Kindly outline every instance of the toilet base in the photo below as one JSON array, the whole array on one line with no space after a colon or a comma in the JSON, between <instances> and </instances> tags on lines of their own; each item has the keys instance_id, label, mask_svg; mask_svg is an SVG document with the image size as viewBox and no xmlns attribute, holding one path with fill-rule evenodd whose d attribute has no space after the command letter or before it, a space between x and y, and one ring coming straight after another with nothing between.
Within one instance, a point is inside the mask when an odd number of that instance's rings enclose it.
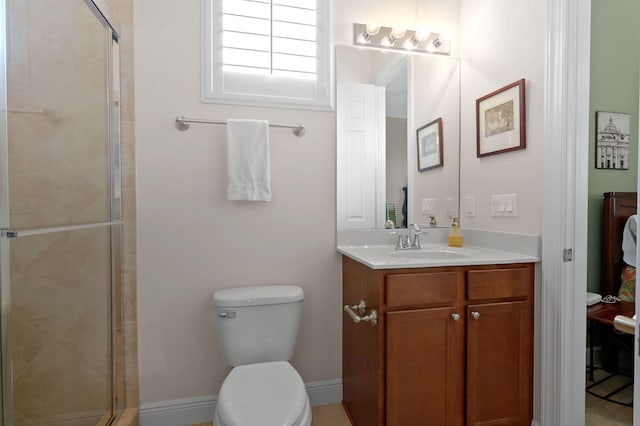
<instances>
[{"instance_id":1,"label":"toilet base","mask_svg":"<svg viewBox=\"0 0 640 426\"><path fill-rule=\"evenodd\" d=\"M303 380L289 362L283 361L269 362L243 365L234 367L224 381L220 389L218 396L215 418L217 426L309 426L311 421L311 412L309 398Z\"/></svg>"},{"instance_id":2,"label":"toilet base","mask_svg":"<svg viewBox=\"0 0 640 426\"><path fill-rule=\"evenodd\" d=\"M312 412L309 400L308 395L307 396L305 406L302 416L296 421L290 425L286 426L310 426L312 418ZM234 425L225 423L219 418L218 411L216 410L213 421L213 426L257 426L259 425ZM263 423L259 426L270 426Z\"/></svg>"}]
</instances>

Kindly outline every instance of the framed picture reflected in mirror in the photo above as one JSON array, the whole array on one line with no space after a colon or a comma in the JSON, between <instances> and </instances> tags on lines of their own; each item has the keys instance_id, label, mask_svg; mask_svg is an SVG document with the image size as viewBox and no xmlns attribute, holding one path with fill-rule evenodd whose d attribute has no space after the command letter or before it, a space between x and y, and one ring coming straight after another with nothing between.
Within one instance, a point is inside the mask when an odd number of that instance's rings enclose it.
<instances>
[{"instance_id":1,"label":"framed picture reflected in mirror","mask_svg":"<svg viewBox=\"0 0 640 426\"><path fill-rule=\"evenodd\" d=\"M443 154L442 118L438 118L433 121L417 129L417 136L418 170L420 172L444 165Z\"/></svg>"}]
</instances>

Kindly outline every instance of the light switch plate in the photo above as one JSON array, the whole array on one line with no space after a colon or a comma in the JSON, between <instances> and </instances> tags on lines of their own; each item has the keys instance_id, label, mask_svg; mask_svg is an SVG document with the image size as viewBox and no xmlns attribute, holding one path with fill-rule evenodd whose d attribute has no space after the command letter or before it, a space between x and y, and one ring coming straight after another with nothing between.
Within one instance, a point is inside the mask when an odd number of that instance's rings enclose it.
<instances>
[{"instance_id":1,"label":"light switch plate","mask_svg":"<svg viewBox=\"0 0 640 426\"><path fill-rule=\"evenodd\" d=\"M517 216L517 194L512 194L491 195L491 216L498 217L512 217Z\"/></svg>"},{"instance_id":2,"label":"light switch plate","mask_svg":"<svg viewBox=\"0 0 640 426\"><path fill-rule=\"evenodd\" d=\"M503 196L499 195L492 195L491 198L491 216L502 216L500 209L501 200L503 200Z\"/></svg>"},{"instance_id":3,"label":"light switch plate","mask_svg":"<svg viewBox=\"0 0 640 426\"><path fill-rule=\"evenodd\" d=\"M448 196L445 200L445 213L449 218L457 214L455 213L454 212L454 198Z\"/></svg>"},{"instance_id":4,"label":"light switch plate","mask_svg":"<svg viewBox=\"0 0 640 426\"><path fill-rule=\"evenodd\" d=\"M466 197L466 216L469 217L474 217L475 215L475 197L471 196L470 197Z\"/></svg>"},{"instance_id":5,"label":"light switch plate","mask_svg":"<svg viewBox=\"0 0 640 426\"><path fill-rule=\"evenodd\" d=\"M423 198L422 201L422 208L421 210L423 215L435 215L435 199L431 198Z\"/></svg>"},{"instance_id":6,"label":"light switch plate","mask_svg":"<svg viewBox=\"0 0 640 426\"><path fill-rule=\"evenodd\" d=\"M517 194L513 193L515 194L506 194L504 195L506 204L506 206L504 214L506 216L513 216L511 217L517 216Z\"/></svg>"}]
</instances>

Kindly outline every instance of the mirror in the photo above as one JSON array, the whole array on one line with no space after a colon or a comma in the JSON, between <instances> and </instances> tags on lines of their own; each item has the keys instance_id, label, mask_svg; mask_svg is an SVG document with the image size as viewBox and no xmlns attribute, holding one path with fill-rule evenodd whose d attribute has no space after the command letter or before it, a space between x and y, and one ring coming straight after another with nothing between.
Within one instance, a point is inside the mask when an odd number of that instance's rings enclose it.
<instances>
[{"instance_id":1,"label":"mirror","mask_svg":"<svg viewBox=\"0 0 640 426\"><path fill-rule=\"evenodd\" d=\"M348 46L336 46L337 118L337 230L384 228L388 220L392 220L397 228L414 222L428 226L432 216L437 226L450 226L452 217L459 217L460 60L446 56L394 53L372 49L361 49ZM429 163L442 152L442 164L419 171L418 154ZM435 138L437 125L430 125L420 133L421 144L417 143L417 130L441 118L441 138Z\"/></svg>"}]
</instances>

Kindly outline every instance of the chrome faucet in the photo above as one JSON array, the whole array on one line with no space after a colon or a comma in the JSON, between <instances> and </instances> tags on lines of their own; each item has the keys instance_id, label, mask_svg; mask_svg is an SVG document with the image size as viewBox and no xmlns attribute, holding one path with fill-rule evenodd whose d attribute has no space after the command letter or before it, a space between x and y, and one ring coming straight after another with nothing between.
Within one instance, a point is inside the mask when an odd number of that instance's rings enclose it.
<instances>
[{"instance_id":1,"label":"chrome faucet","mask_svg":"<svg viewBox=\"0 0 640 426\"><path fill-rule=\"evenodd\" d=\"M419 235L423 232L417 223L413 223L409 225L408 231L406 234L399 231L395 231L388 233L391 235L397 235L398 237L395 249L398 250L404 250L413 249L417 250L421 249Z\"/></svg>"},{"instance_id":2,"label":"chrome faucet","mask_svg":"<svg viewBox=\"0 0 640 426\"><path fill-rule=\"evenodd\" d=\"M394 231L389 233L391 235L397 235L398 237L397 242L395 248L395 250L406 250L410 248L411 246L410 241L410 237L408 234L404 234L398 231Z\"/></svg>"},{"instance_id":3,"label":"chrome faucet","mask_svg":"<svg viewBox=\"0 0 640 426\"><path fill-rule=\"evenodd\" d=\"M418 250L422 248L420 243L419 236L422 232L421 228L420 227L417 223L412 223L414 224L410 224L409 233L410 241L411 239L410 249L414 249ZM413 228L413 237L411 237L412 231L411 233L411 228Z\"/></svg>"}]
</instances>

